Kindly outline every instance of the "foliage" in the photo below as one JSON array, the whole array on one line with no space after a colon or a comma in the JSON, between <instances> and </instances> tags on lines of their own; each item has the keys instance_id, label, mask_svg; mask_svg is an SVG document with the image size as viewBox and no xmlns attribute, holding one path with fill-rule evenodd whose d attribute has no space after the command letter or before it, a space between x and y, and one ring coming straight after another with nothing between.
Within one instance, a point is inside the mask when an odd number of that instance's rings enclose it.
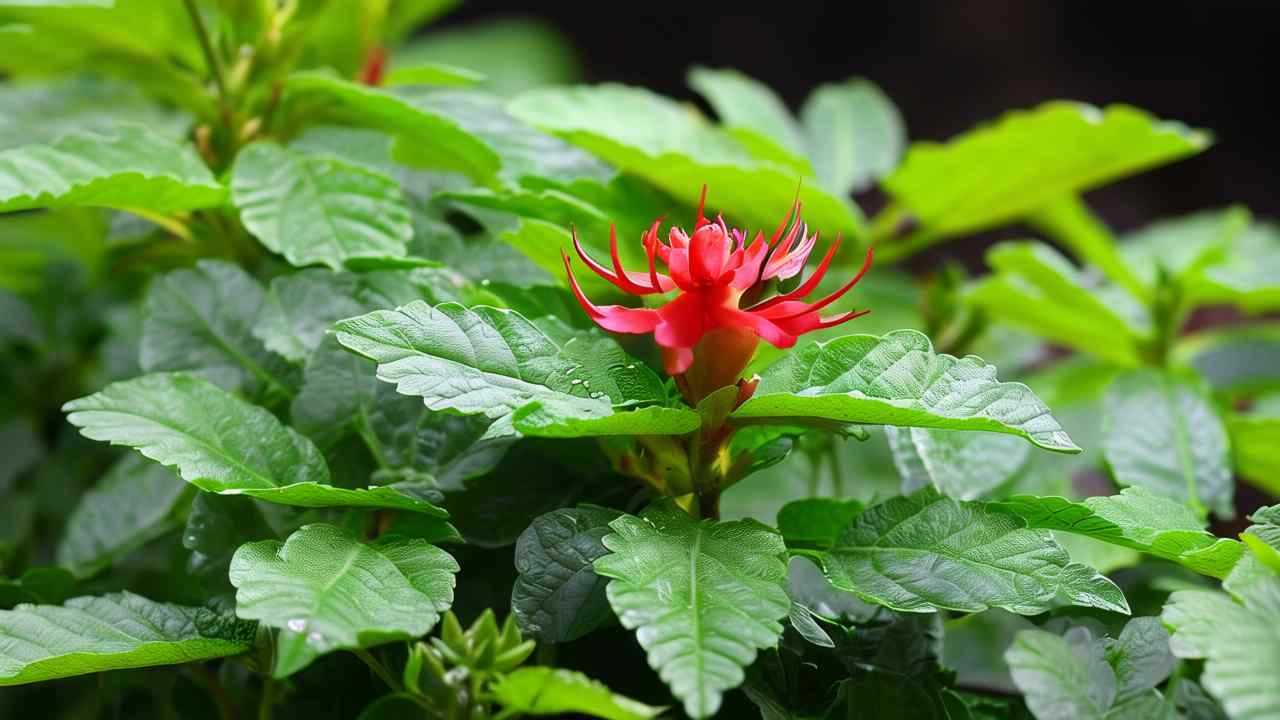
<instances>
[{"instance_id":1,"label":"foliage","mask_svg":"<svg viewBox=\"0 0 1280 720\"><path fill-rule=\"evenodd\" d=\"M29 0L0 7L0 460L0 711L52 717L512 718L525 716L838 718L1268 718L1280 715L1280 506L1253 508L1235 478L1275 495L1280 483L1280 231L1238 206L1159 220L1119 238L1081 198L1092 188L1208 149L1211 135L1122 104L1100 109L1061 100L1014 112L946 142L908 142L902 116L884 91L862 77L815 87L794 113L773 89L733 69L691 68L688 85L710 111L636 86L583 84L573 50L554 30L527 19L417 32L453 5L441 0ZM1035 237L991 246L978 277L948 265L924 279L892 266L927 247L1017 221ZM1244 321L1186 331L1193 312L1213 305ZM807 273L814 231L843 238ZM869 217L860 194L875 187L889 203ZM698 217L688 236L653 217ZM1222 523L1251 512L1238 540ZM858 267L871 248L877 259L864 284Z\"/></svg>"}]
</instances>

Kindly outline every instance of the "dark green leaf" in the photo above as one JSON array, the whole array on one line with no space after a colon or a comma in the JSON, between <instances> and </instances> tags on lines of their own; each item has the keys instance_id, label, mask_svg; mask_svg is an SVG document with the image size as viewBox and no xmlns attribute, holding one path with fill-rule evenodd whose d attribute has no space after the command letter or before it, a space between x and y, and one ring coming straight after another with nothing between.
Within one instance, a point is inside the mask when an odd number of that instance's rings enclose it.
<instances>
[{"instance_id":1,"label":"dark green leaf","mask_svg":"<svg viewBox=\"0 0 1280 720\"><path fill-rule=\"evenodd\" d=\"M278 629L277 654L273 675L283 678L307 666L319 656L338 649L356 649L426 634L452 602L457 563L450 555L422 540L395 538L366 545L339 528L327 525L307 525L293 534L286 542L268 541L245 544L234 554L229 577L237 589L236 614Z\"/></svg>"},{"instance_id":2,"label":"dark green leaf","mask_svg":"<svg viewBox=\"0 0 1280 720\"><path fill-rule=\"evenodd\" d=\"M1127 613L1127 606L1114 607L1116 592L1104 597L1097 589L1111 584L1102 577L1071 563L1068 554L1046 531L1030 529L1019 519L977 503L962 503L941 496L930 489L905 497L895 498L861 513L830 550L819 556L825 573L837 588L854 593L865 600L900 611L925 612L941 609L978 612L994 606L1022 614L1035 614L1049 610L1060 590L1074 594L1073 601L1092 606L1114 605L1109 608ZM1080 590L1092 588L1092 598Z\"/></svg>"},{"instance_id":3,"label":"dark green leaf","mask_svg":"<svg viewBox=\"0 0 1280 720\"><path fill-rule=\"evenodd\" d=\"M219 615L206 609L161 604L127 592L96 597L80 597L68 601L65 606L21 605L10 611L0 611L0 687L110 670L186 663L239 654L252 647L255 625Z\"/></svg>"},{"instance_id":4,"label":"dark green leaf","mask_svg":"<svg viewBox=\"0 0 1280 720\"><path fill-rule=\"evenodd\" d=\"M929 339L919 332L903 330L881 336L855 335L802 347L765 370L755 395L730 416L735 421L783 425L809 422L875 424L1002 432L1018 435L1045 449L1066 452L1079 452L1045 405L1023 384L997 382L994 368L973 355L962 359L935 353Z\"/></svg>"},{"instance_id":5,"label":"dark green leaf","mask_svg":"<svg viewBox=\"0 0 1280 720\"><path fill-rule=\"evenodd\" d=\"M316 268L278 277L272 281L257 319L251 330L252 334L270 350L293 362L303 362L320 344L330 326L339 320L359 314L367 308L355 298L358 282L355 276Z\"/></svg>"},{"instance_id":6,"label":"dark green leaf","mask_svg":"<svg viewBox=\"0 0 1280 720\"><path fill-rule=\"evenodd\" d=\"M118 461L81 500L68 519L65 533L58 547L57 562L81 577L92 575L151 540L179 526L179 512L189 494L189 487L169 470L135 455L129 455Z\"/></svg>"},{"instance_id":7,"label":"dark green leaf","mask_svg":"<svg viewBox=\"0 0 1280 720\"><path fill-rule=\"evenodd\" d=\"M224 387L247 390L250 394L287 394L289 390L279 375L279 364L252 332L264 309L264 293L257 281L235 265L218 260L201 260L194 268L175 270L154 280L145 300L143 333L140 355L141 368L146 372L179 370L196 371Z\"/></svg>"},{"instance_id":8,"label":"dark green leaf","mask_svg":"<svg viewBox=\"0 0 1280 720\"><path fill-rule=\"evenodd\" d=\"M789 546L826 550L831 548L864 509L863 504L856 500L845 501L828 498L812 498L792 502L782 507L777 516L777 527Z\"/></svg>"},{"instance_id":9,"label":"dark green leaf","mask_svg":"<svg viewBox=\"0 0 1280 720\"><path fill-rule=\"evenodd\" d=\"M600 507L582 506L557 510L538 517L520 537L515 549L515 564L519 574L512 592L511 607L523 634L543 642L569 642L607 623L613 617L605 593L606 580L596 574L591 563L609 553L600 540L610 532L609 523L622 515L619 511Z\"/></svg>"},{"instance_id":10,"label":"dark green leaf","mask_svg":"<svg viewBox=\"0 0 1280 720\"><path fill-rule=\"evenodd\" d=\"M784 589L786 570L783 540L776 532L753 521L716 522L695 520L670 500L647 509L643 517L623 516L610 523L614 533L606 536L603 543L612 553L595 561L596 573L613 579L608 586L608 597L623 626L635 630L651 661L691 717L702 718L715 714L724 692L743 682L743 668L753 662L758 650L775 645L782 633L781 619L788 615L791 604Z\"/></svg>"}]
</instances>

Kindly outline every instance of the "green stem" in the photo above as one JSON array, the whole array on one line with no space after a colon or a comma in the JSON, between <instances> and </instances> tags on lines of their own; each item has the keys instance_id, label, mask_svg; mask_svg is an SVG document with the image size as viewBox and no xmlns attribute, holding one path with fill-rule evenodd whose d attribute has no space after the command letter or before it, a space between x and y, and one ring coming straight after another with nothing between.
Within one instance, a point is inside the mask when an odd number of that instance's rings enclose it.
<instances>
[{"instance_id":1,"label":"green stem","mask_svg":"<svg viewBox=\"0 0 1280 720\"><path fill-rule=\"evenodd\" d=\"M274 677L268 674L265 678L260 698L258 713L258 720L270 720L273 716L277 685Z\"/></svg>"},{"instance_id":2,"label":"green stem","mask_svg":"<svg viewBox=\"0 0 1280 720\"><path fill-rule=\"evenodd\" d=\"M385 451L381 442L373 431L366 407L361 404L359 412L354 421L354 428L369 450L379 468L384 470L389 469L390 465L386 458Z\"/></svg>"},{"instance_id":3,"label":"green stem","mask_svg":"<svg viewBox=\"0 0 1280 720\"><path fill-rule=\"evenodd\" d=\"M184 0L187 11L192 20L194 28L211 75L217 89L220 107L224 115L229 117L229 111L227 90L221 63L213 47L202 17L196 5L195 0Z\"/></svg>"},{"instance_id":4,"label":"green stem","mask_svg":"<svg viewBox=\"0 0 1280 720\"><path fill-rule=\"evenodd\" d=\"M840 457L840 448L835 439L831 439L828 455L830 468L832 475L833 495L837 498L843 499L845 497L843 472Z\"/></svg>"},{"instance_id":5,"label":"green stem","mask_svg":"<svg viewBox=\"0 0 1280 720\"><path fill-rule=\"evenodd\" d=\"M401 684L382 663L366 650L361 648L358 648L351 651L367 665L373 673L379 677L393 692L401 692L403 689Z\"/></svg>"}]
</instances>

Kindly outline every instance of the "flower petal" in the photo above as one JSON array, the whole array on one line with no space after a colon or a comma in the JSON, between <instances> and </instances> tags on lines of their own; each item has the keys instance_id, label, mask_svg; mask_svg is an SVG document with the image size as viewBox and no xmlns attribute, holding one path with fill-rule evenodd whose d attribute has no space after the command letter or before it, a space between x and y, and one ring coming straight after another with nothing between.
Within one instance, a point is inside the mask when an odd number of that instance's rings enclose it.
<instances>
[{"instance_id":1,"label":"flower petal","mask_svg":"<svg viewBox=\"0 0 1280 720\"><path fill-rule=\"evenodd\" d=\"M654 331L662 320L657 311L644 308L630 308L618 305L597 306L586 297L571 269L571 260L565 252L562 255L571 289L576 299L594 322L604 329L619 333L642 334Z\"/></svg>"}]
</instances>

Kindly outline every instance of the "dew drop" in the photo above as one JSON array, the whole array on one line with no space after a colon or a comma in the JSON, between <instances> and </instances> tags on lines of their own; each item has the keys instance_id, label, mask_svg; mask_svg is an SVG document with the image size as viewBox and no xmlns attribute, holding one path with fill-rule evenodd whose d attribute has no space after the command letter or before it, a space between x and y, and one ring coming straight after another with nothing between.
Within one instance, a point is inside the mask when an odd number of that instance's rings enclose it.
<instances>
[{"instance_id":1,"label":"dew drop","mask_svg":"<svg viewBox=\"0 0 1280 720\"><path fill-rule=\"evenodd\" d=\"M306 629L307 623L306 619L297 618L287 620L286 624L289 630L296 632L302 632Z\"/></svg>"}]
</instances>

